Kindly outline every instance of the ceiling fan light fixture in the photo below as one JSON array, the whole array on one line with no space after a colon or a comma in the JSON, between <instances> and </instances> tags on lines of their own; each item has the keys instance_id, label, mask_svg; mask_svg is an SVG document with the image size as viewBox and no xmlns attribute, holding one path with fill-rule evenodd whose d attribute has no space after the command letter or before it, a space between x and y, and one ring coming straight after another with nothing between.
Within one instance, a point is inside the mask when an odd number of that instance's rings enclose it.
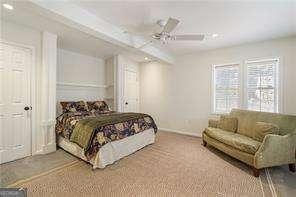
<instances>
[{"instance_id":1,"label":"ceiling fan light fixture","mask_svg":"<svg viewBox=\"0 0 296 197\"><path fill-rule=\"evenodd\" d=\"M212 38L215 38L219 36L219 34L215 34L217 33L213 34L212 33Z\"/></svg>"}]
</instances>

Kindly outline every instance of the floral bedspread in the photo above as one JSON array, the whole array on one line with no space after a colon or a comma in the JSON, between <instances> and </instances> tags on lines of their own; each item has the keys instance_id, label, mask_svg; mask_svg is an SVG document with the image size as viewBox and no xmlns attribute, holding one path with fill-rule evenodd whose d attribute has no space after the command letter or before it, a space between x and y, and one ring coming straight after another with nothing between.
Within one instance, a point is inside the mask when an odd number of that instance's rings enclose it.
<instances>
[{"instance_id":1,"label":"floral bedspread","mask_svg":"<svg viewBox=\"0 0 296 197\"><path fill-rule=\"evenodd\" d=\"M139 114L139 116L135 116L127 120L120 122L110 123L110 121L102 126L94 126L93 128L92 135L89 141L87 148L83 147L85 152L85 156L90 159L98 152L101 147L109 142L119 140L138 133L148 129L153 128L156 133L157 131L157 127L152 117L146 114ZM57 135L60 135L70 140L74 130L80 120L90 119L94 119L94 118L99 120L106 119L106 116L111 116L117 117L121 114L126 115L125 113L111 112L113 111L97 112L84 111L82 112L72 112L64 113L58 117L57 116L56 131Z\"/></svg>"}]
</instances>

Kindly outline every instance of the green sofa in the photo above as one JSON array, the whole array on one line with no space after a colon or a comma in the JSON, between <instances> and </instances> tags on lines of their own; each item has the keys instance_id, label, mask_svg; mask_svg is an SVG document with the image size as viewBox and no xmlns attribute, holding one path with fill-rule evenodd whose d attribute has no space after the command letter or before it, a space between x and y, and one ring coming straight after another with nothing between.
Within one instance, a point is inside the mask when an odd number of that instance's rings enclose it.
<instances>
[{"instance_id":1,"label":"green sofa","mask_svg":"<svg viewBox=\"0 0 296 197\"><path fill-rule=\"evenodd\" d=\"M223 116L223 120L209 120L209 127L204 130L202 136L204 147L208 144L237 159L253 167L254 176L258 177L262 168L289 164L290 171L295 172L296 144L296 116L273 113L251 111L247 110L233 109L228 116Z\"/></svg>"}]
</instances>

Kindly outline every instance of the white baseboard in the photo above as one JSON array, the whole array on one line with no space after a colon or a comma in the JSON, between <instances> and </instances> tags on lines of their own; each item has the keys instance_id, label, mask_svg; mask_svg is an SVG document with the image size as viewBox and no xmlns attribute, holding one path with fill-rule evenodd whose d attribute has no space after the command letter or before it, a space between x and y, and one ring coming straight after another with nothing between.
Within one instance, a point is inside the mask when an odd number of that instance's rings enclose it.
<instances>
[{"instance_id":1,"label":"white baseboard","mask_svg":"<svg viewBox=\"0 0 296 197\"><path fill-rule=\"evenodd\" d=\"M43 145L43 149L42 154L46 154L49 153L57 151L56 150L56 143L49 143L51 144Z\"/></svg>"},{"instance_id":2,"label":"white baseboard","mask_svg":"<svg viewBox=\"0 0 296 197\"><path fill-rule=\"evenodd\" d=\"M41 149L39 150L34 151L36 152L32 152L32 156L35 155L43 154L43 150Z\"/></svg>"},{"instance_id":3,"label":"white baseboard","mask_svg":"<svg viewBox=\"0 0 296 197\"><path fill-rule=\"evenodd\" d=\"M197 137L201 137L201 134L197 133L186 132L184 131L177 130L166 128L158 128L161 132L161 130L164 131L171 132L185 135Z\"/></svg>"}]
</instances>

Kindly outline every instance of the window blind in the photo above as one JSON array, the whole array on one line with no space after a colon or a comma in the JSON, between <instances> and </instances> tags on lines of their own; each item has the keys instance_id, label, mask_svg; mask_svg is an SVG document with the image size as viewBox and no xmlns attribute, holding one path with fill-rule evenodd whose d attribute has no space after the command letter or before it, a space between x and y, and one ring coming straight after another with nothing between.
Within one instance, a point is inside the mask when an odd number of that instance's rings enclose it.
<instances>
[{"instance_id":1,"label":"window blind","mask_svg":"<svg viewBox=\"0 0 296 197\"><path fill-rule=\"evenodd\" d=\"M247 108L251 110L270 112L278 112L278 100L277 96L278 90L277 77L278 73L277 72L278 60L267 60L269 61L251 62L247 62L247 78L246 76L247 82L246 88L247 100Z\"/></svg>"},{"instance_id":2,"label":"window blind","mask_svg":"<svg viewBox=\"0 0 296 197\"><path fill-rule=\"evenodd\" d=\"M214 69L214 112L217 113L226 113L230 112L232 108L237 108L239 105L239 88L240 84L239 79L239 67L238 63L233 65L215 66Z\"/></svg>"}]
</instances>

